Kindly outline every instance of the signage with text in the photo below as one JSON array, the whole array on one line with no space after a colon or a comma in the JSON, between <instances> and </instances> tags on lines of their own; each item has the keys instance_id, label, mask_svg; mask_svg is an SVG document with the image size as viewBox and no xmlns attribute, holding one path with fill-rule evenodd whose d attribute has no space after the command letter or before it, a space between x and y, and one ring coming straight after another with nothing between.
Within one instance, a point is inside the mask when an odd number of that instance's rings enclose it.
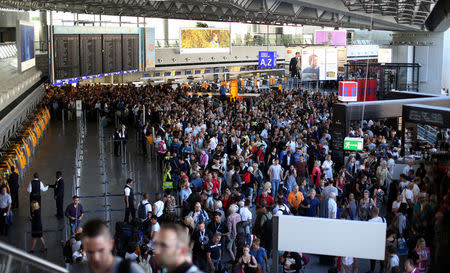
<instances>
[{"instance_id":1,"label":"signage with text","mask_svg":"<svg viewBox=\"0 0 450 273\"><path fill-rule=\"evenodd\" d=\"M259 57L258 66L260 67L271 68L275 68L277 64L277 52L275 51L259 51Z\"/></svg>"}]
</instances>

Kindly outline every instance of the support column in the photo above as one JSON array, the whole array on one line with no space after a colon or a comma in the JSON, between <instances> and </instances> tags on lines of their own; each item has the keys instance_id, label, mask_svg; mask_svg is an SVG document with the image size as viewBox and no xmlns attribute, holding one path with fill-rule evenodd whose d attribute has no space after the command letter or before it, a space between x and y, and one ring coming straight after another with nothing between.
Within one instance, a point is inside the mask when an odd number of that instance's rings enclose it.
<instances>
[{"instance_id":1,"label":"support column","mask_svg":"<svg viewBox=\"0 0 450 273\"><path fill-rule=\"evenodd\" d=\"M164 43L164 47L168 47L169 41L169 24L168 20L170 19L163 19L163 31Z\"/></svg>"},{"instance_id":2,"label":"support column","mask_svg":"<svg viewBox=\"0 0 450 273\"><path fill-rule=\"evenodd\" d=\"M40 14L40 26L41 28L39 32L39 42L40 48L38 49L42 51L47 48L48 38L48 34L47 15L47 11L41 11Z\"/></svg>"}]
</instances>

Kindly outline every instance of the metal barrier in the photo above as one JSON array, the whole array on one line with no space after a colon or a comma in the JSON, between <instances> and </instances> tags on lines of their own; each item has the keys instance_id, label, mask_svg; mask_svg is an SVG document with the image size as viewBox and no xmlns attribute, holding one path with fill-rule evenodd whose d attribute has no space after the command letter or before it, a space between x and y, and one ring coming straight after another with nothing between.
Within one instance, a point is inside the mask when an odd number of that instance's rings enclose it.
<instances>
[{"instance_id":1,"label":"metal barrier","mask_svg":"<svg viewBox=\"0 0 450 273\"><path fill-rule=\"evenodd\" d=\"M38 257L34 256L7 244L0 242L0 250L1 268L1 272L7 273L14 272L14 273L21 272L42 272L44 273L49 272L66 273L69 271L64 268Z\"/></svg>"}]
</instances>

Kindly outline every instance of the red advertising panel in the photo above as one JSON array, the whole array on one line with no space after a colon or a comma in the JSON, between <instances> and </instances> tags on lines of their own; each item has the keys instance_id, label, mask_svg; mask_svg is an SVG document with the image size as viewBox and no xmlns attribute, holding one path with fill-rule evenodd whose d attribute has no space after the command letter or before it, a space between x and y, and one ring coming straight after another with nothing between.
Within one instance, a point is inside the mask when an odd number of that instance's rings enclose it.
<instances>
[{"instance_id":1,"label":"red advertising panel","mask_svg":"<svg viewBox=\"0 0 450 273\"><path fill-rule=\"evenodd\" d=\"M357 99L358 83L353 81L340 81L339 83L338 96L338 100L344 102L352 102L357 101Z\"/></svg>"},{"instance_id":2,"label":"red advertising panel","mask_svg":"<svg viewBox=\"0 0 450 273\"><path fill-rule=\"evenodd\" d=\"M358 97L357 102L364 101L376 101L377 99L377 83L376 79L368 79L367 82L367 86L366 84L366 80L362 79L361 80L357 80L358 86Z\"/></svg>"}]
</instances>

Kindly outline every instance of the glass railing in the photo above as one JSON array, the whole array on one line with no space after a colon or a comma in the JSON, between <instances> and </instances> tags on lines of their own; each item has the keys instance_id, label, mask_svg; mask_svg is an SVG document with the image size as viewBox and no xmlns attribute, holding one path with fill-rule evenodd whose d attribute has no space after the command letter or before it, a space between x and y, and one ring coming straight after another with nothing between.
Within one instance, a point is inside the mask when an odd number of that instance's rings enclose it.
<instances>
[{"instance_id":1,"label":"glass railing","mask_svg":"<svg viewBox=\"0 0 450 273\"><path fill-rule=\"evenodd\" d=\"M20 272L28 273L51 273L67 273L68 270L60 266L54 264L43 259L27 253L14 247L4 243L5 242L0 242L0 273L22 273Z\"/></svg>"}]
</instances>

